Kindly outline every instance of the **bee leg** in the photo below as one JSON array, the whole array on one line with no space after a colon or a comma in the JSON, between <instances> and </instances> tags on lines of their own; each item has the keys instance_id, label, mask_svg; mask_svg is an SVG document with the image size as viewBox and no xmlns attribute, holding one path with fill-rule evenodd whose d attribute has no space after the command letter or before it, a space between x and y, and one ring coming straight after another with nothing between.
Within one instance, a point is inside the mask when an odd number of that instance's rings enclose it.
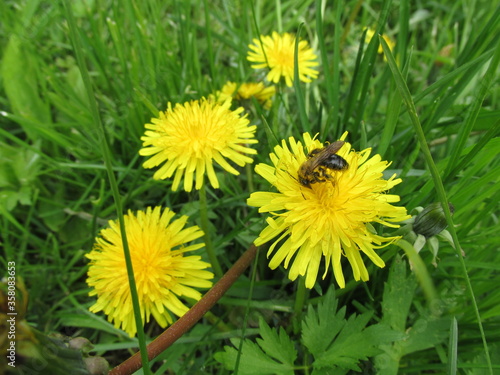
<instances>
[{"instance_id":1,"label":"bee leg","mask_svg":"<svg viewBox=\"0 0 500 375\"><path fill-rule=\"evenodd\" d=\"M308 158L311 158L312 157L321 151L323 149L317 148L315 149L314 149L308 154Z\"/></svg>"},{"instance_id":2,"label":"bee leg","mask_svg":"<svg viewBox=\"0 0 500 375\"><path fill-rule=\"evenodd\" d=\"M323 177L321 171L317 170L314 170L312 174L312 179L311 183L323 182Z\"/></svg>"}]
</instances>

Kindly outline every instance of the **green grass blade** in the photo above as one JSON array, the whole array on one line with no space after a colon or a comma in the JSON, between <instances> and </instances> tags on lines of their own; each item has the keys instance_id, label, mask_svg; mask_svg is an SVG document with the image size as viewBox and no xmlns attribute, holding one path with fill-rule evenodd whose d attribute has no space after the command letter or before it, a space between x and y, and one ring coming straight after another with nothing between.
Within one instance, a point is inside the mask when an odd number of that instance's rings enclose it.
<instances>
[{"instance_id":1,"label":"green grass blade","mask_svg":"<svg viewBox=\"0 0 500 375\"><path fill-rule=\"evenodd\" d=\"M275 0L275 9L276 21L276 25L278 33L282 33L283 31L282 19L281 0Z\"/></svg>"},{"instance_id":2,"label":"green grass blade","mask_svg":"<svg viewBox=\"0 0 500 375\"><path fill-rule=\"evenodd\" d=\"M465 169L474 158L479 152L479 151L483 149L488 142L499 134L500 128L500 120L498 120L481 138L471 151L460 160L452 171L448 175L445 179L445 182L449 181L461 170Z\"/></svg>"},{"instance_id":3,"label":"green grass blade","mask_svg":"<svg viewBox=\"0 0 500 375\"><path fill-rule=\"evenodd\" d=\"M334 100L334 92L333 81L331 75L330 65L328 59L328 53L325 42L325 36L323 24L323 17L321 3L322 5L322 0L315 0L316 24L316 33L318 38L319 50L320 48L321 63L323 70L324 79L327 92L328 104L327 108L331 108L333 104ZM336 29L336 34L338 34L338 30ZM337 69L335 65L335 69Z\"/></svg>"},{"instance_id":4,"label":"green grass blade","mask_svg":"<svg viewBox=\"0 0 500 375\"><path fill-rule=\"evenodd\" d=\"M403 101L407 107L410 118L425 159L427 165L429 169L439 198L441 202L448 225L448 229L452 236L454 244L460 263L462 271L476 316L483 344L487 362L491 375L493 375L492 366L487 343L473 288L469 277L454 224L449 208L448 201L441 177L432 157L424 132L419 120L414 103L409 90L391 52L389 47L383 38L379 34L379 38L398 89L403 97Z\"/></svg>"},{"instance_id":5,"label":"green grass blade","mask_svg":"<svg viewBox=\"0 0 500 375\"><path fill-rule=\"evenodd\" d=\"M461 65L470 60L477 52L482 50L483 46L491 41L496 45L498 50L498 41L495 42L495 38L498 38L498 24L500 20L500 5L495 10L491 12L492 16L484 26L482 30L477 34L476 38L469 38L466 45L460 54L457 59L457 65ZM490 5L494 5L493 1Z\"/></svg>"},{"instance_id":6,"label":"green grass blade","mask_svg":"<svg viewBox=\"0 0 500 375\"><path fill-rule=\"evenodd\" d=\"M220 86L218 71L215 67L213 48L212 35L212 30L210 18L209 7L207 0L204 0L203 3L204 7L205 21L205 32L207 43L208 56L210 72L211 74L212 80L216 87Z\"/></svg>"},{"instance_id":7,"label":"green grass blade","mask_svg":"<svg viewBox=\"0 0 500 375\"><path fill-rule=\"evenodd\" d=\"M418 103L420 101L432 92L440 89L444 88L449 85L459 76L463 73L468 75L472 75L482 64L493 56L494 50L489 50L484 53L480 56L473 60L466 63L450 72L436 82L435 82L414 96L414 103Z\"/></svg>"},{"instance_id":8,"label":"green grass blade","mask_svg":"<svg viewBox=\"0 0 500 375\"><path fill-rule=\"evenodd\" d=\"M458 351L457 352L458 342L458 326L457 321L454 316L450 328L450 332L448 352L448 375L456 375L457 371Z\"/></svg>"},{"instance_id":9,"label":"green grass blade","mask_svg":"<svg viewBox=\"0 0 500 375\"><path fill-rule=\"evenodd\" d=\"M327 98L328 102L325 108L328 114L324 128L322 132L324 136L329 139L338 139L341 134L339 128L340 99L341 95L340 84L340 75L341 71L340 62L340 43L342 31L341 17L344 1L338 1L335 11L334 26L334 36L332 58L332 64L328 60L328 52L325 41L323 27L324 20L321 14L322 9L320 0L316 0L317 31L324 77L324 85L327 91ZM333 124L333 133L331 130Z\"/></svg>"},{"instance_id":10,"label":"green grass blade","mask_svg":"<svg viewBox=\"0 0 500 375\"><path fill-rule=\"evenodd\" d=\"M368 46L364 57L361 64L360 75L362 83L357 108L357 115L354 122L354 129L362 125L366 109L367 97L371 82L371 76L375 65L375 61L378 53L378 47L377 38L373 37ZM383 33L392 2L392 0L386 0L383 4L379 18L377 21L377 28L376 33L381 34Z\"/></svg>"},{"instance_id":11,"label":"green grass blade","mask_svg":"<svg viewBox=\"0 0 500 375\"><path fill-rule=\"evenodd\" d=\"M457 165L457 160L465 144L476 121L483 102L490 87L494 83L500 61L500 48L497 48L494 54L490 64L483 78L480 79L479 92L475 95L475 99L468 114L464 125L460 129L445 172L445 179L450 173Z\"/></svg>"},{"instance_id":12,"label":"green grass blade","mask_svg":"<svg viewBox=\"0 0 500 375\"><path fill-rule=\"evenodd\" d=\"M408 46L407 47L410 19L410 5L408 0L400 1L399 14L399 31L397 37L396 50L399 61L406 61L406 57Z\"/></svg>"},{"instance_id":13,"label":"green grass blade","mask_svg":"<svg viewBox=\"0 0 500 375\"><path fill-rule=\"evenodd\" d=\"M391 82L391 90L392 94L390 95L389 102L387 109L386 119L379 144L377 153L383 156L386 152L390 144L393 140L394 133L398 122L401 110L402 103L402 99L401 95L398 90L394 90L395 83ZM407 77L411 58L410 58L408 62L403 69L404 77Z\"/></svg>"},{"instance_id":14,"label":"green grass blade","mask_svg":"<svg viewBox=\"0 0 500 375\"><path fill-rule=\"evenodd\" d=\"M357 131L364 116L366 105L366 100L376 57L378 47L377 38L373 37L368 44L367 48L359 65L359 72L354 76L350 91L343 122L344 127L346 127L355 107L357 111L353 126L351 126L352 132L352 138L357 139L361 133ZM376 32L382 34L388 17L389 11L392 1L386 0L383 3L379 18L378 17ZM365 37L366 33L363 33L362 40L360 44L360 53Z\"/></svg>"},{"instance_id":15,"label":"green grass blade","mask_svg":"<svg viewBox=\"0 0 500 375\"><path fill-rule=\"evenodd\" d=\"M141 317L139 301L127 239L122 206L116 178L113 171L111 151L109 147L105 130L100 117L99 112L95 98L94 92L85 60L76 23L72 13L71 6L67 1L63 2L66 18L69 26L71 39L73 44L73 48L77 58L79 68L82 75L89 101L92 117L99 133L101 144L100 144L106 167L119 221L123 244L125 258L129 280L132 301L142 362L145 374L151 374L146 347L146 341Z\"/></svg>"},{"instance_id":16,"label":"green grass blade","mask_svg":"<svg viewBox=\"0 0 500 375\"><path fill-rule=\"evenodd\" d=\"M437 294L431 278L428 271L426 266L422 259L412 244L404 240L399 240L394 243L403 250L411 263L413 272L414 272L426 297L429 304L431 304L435 301L437 301Z\"/></svg>"},{"instance_id":17,"label":"green grass blade","mask_svg":"<svg viewBox=\"0 0 500 375\"><path fill-rule=\"evenodd\" d=\"M306 113L305 105L305 101L300 82L299 77L298 51L299 40L303 24L300 24L297 32L295 41L294 58L294 77L293 84L295 92L297 103L297 107L303 131L311 133L311 126Z\"/></svg>"},{"instance_id":18,"label":"green grass blade","mask_svg":"<svg viewBox=\"0 0 500 375\"><path fill-rule=\"evenodd\" d=\"M402 100L401 96L397 90L394 90L391 95L389 100L389 104L387 108L386 120L384 126L379 144L378 143L377 153L383 156L386 152L389 146L393 139L394 134L401 110Z\"/></svg>"},{"instance_id":19,"label":"green grass blade","mask_svg":"<svg viewBox=\"0 0 500 375\"><path fill-rule=\"evenodd\" d=\"M363 33L358 46L356 61L354 67L352 78L349 87L347 98L345 104L345 109L342 118L342 123L340 129L341 133L348 127L349 119L354 108L359 90L360 84L359 74L363 53L363 49L365 44L366 30ZM351 134L355 139L355 134Z\"/></svg>"}]
</instances>

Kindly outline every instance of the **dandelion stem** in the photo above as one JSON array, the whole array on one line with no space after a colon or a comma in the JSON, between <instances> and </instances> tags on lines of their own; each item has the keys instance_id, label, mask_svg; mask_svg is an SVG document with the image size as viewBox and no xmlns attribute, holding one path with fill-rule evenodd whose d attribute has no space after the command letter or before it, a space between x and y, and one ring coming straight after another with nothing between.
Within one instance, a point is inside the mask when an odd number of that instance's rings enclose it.
<instances>
[{"instance_id":1,"label":"dandelion stem","mask_svg":"<svg viewBox=\"0 0 500 375\"><path fill-rule=\"evenodd\" d=\"M169 347L200 320L206 312L210 310L227 291L252 262L257 253L257 248L253 243L238 260L214 286L184 315L147 346L148 358L151 360L156 357ZM110 371L108 375L128 375L138 370L141 366L141 360L139 354L137 353Z\"/></svg>"},{"instance_id":2,"label":"dandelion stem","mask_svg":"<svg viewBox=\"0 0 500 375\"><path fill-rule=\"evenodd\" d=\"M205 181L199 191L200 215L200 219L201 227L204 233L205 248L214 272L216 277L220 278L223 274L222 269L218 260L216 256L214 247L212 242L209 228L209 224L207 203L206 190L206 186Z\"/></svg>"},{"instance_id":3,"label":"dandelion stem","mask_svg":"<svg viewBox=\"0 0 500 375\"><path fill-rule=\"evenodd\" d=\"M300 333L300 323L302 319L302 313L307 297L307 290L305 284L305 276L300 276L298 282L298 287L295 298L294 313L293 328L295 333Z\"/></svg>"},{"instance_id":4,"label":"dandelion stem","mask_svg":"<svg viewBox=\"0 0 500 375\"><path fill-rule=\"evenodd\" d=\"M380 42L387 58L388 63L399 91L407 108L410 119L412 123L418 140L434 183L437 194L441 202L451 236L452 236L454 245L462 271L463 275L477 321L484 349L488 369L490 374L493 375L493 369L481 316L472 285L465 263L464 257L461 252L461 248L451 215L447 196L440 173L435 164L426 139L425 134L420 122L412 96L401 73L398 68L390 49L385 40L379 35ZM497 50L494 60L497 64L500 59L500 54Z\"/></svg>"},{"instance_id":5,"label":"dandelion stem","mask_svg":"<svg viewBox=\"0 0 500 375\"><path fill-rule=\"evenodd\" d=\"M247 180L247 187L249 192L251 193L255 191L255 190L253 182L253 169L251 164L247 164L245 167L245 169Z\"/></svg>"},{"instance_id":6,"label":"dandelion stem","mask_svg":"<svg viewBox=\"0 0 500 375\"><path fill-rule=\"evenodd\" d=\"M128 278L131 298L139 345L139 354L142 358L144 365L143 373L147 375L152 374L150 369L146 353L146 339L140 309L140 305L127 238L121 199L115 175L113 169L111 152L107 138L106 132L100 116L95 94L93 89L85 59L83 49L78 31L69 1L64 1L63 4L70 31L71 39L87 96L90 110L101 144L101 150L108 175L111 191L115 204L119 223Z\"/></svg>"},{"instance_id":7,"label":"dandelion stem","mask_svg":"<svg viewBox=\"0 0 500 375\"><path fill-rule=\"evenodd\" d=\"M437 293L432 282L432 280L424 263L422 259L412 244L404 240L401 239L393 243L402 249L403 249L412 265L415 274L419 281L425 295L430 305L437 300Z\"/></svg>"}]
</instances>

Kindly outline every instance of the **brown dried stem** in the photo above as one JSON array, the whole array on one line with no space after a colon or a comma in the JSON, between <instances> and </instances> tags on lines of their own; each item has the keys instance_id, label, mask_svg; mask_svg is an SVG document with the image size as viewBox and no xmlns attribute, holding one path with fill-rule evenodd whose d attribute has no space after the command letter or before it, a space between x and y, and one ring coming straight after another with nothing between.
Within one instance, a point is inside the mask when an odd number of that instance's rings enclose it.
<instances>
[{"instance_id":1,"label":"brown dried stem","mask_svg":"<svg viewBox=\"0 0 500 375\"><path fill-rule=\"evenodd\" d=\"M151 360L156 357L170 346L200 320L206 312L208 312L227 291L251 263L257 253L257 248L253 243L242 256L238 260L206 294L183 316L147 346L148 358ZM138 352L131 357L111 370L108 375L130 375L142 367L140 353Z\"/></svg>"}]
</instances>

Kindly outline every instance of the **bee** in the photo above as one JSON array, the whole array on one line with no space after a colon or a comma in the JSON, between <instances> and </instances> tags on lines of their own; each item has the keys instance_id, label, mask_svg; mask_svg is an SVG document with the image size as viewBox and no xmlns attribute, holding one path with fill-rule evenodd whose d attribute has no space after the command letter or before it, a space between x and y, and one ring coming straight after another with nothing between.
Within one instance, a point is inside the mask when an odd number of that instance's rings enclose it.
<instances>
[{"instance_id":1,"label":"bee","mask_svg":"<svg viewBox=\"0 0 500 375\"><path fill-rule=\"evenodd\" d=\"M308 158L300 167L298 171L298 182L305 187L311 188L311 184L321 182L325 182L332 178L328 170L339 171L347 169L349 165L347 161L339 155L337 153L344 144L344 141L336 141L322 148L318 148L313 150L309 153Z\"/></svg>"}]
</instances>

